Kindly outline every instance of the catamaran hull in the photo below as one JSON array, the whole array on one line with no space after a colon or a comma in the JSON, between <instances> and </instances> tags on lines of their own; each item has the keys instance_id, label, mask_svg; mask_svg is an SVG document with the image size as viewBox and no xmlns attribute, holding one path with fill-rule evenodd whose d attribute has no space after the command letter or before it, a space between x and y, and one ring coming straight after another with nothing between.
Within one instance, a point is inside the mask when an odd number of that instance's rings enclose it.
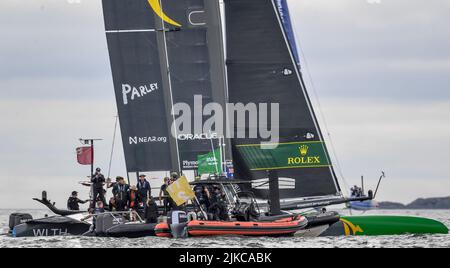
<instances>
[{"instance_id":1,"label":"catamaran hull","mask_svg":"<svg viewBox=\"0 0 450 268\"><path fill-rule=\"evenodd\" d=\"M119 238L138 238L156 236L155 229L155 228L157 224L120 224L122 225L117 225L105 231L101 236Z\"/></svg>"},{"instance_id":2,"label":"catamaran hull","mask_svg":"<svg viewBox=\"0 0 450 268\"><path fill-rule=\"evenodd\" d=\"M379 208L379 203L373 200L367 200L369 201L357 202L350 202L347 206L348 208L356 210L361 211L375 210Z\"/></svg>"},{"instance_id":3,"label":"catamaran hull","mask_svg":"<svg viewBox=\"0 0 450 268\"><path fill-rule=\"evenodd\" d=\"M55 217L51 218L47 218L38 220L34 220L15 226L12 231L11 235L18 238L23 237L43 237L66 236L80 236L89 231L90 225L86 223L76 222L69 218L59 217Z\"/></svg>"},{"instance_id":4,"label":"catamaran hull","mask_svg":"<svg viewBox=\"0 0 450 268\"><path fill-rule=\"evenodd\" d=\"M397 216L350 216L348 217L341 217L340 221L330 226L327 230L319 235L323 237L328 236L376 236L395 235L418 234L448 234L448 229L445 225L438 221L424 218Z\"/></svg>"}]
</instances>

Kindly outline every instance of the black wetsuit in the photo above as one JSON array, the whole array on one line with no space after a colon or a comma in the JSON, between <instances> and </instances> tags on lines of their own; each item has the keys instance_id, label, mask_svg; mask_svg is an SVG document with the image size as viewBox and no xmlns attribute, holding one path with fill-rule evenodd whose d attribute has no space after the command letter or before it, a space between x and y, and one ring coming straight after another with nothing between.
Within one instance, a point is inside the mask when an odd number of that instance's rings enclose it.
<instances>
[{"instance_id":1,"label":"black wetsuit","mask_svg":"<svg viewBox=\"0 0 450 268\"><path fill-rule=\"evenodd\" d=\"M112 191L116 202L116 207L117 211L125 211L127 206L128 200L128 196L129 186L125 184L124 185L116 184L115 184Z\"/></svg>"},{"instance_id":2,"label":"black wetsuit","mask_svg":"<svg viewBox=\"0 0 450 268\"><path fill-rule=\"evenodd\" d=\"M209 209L210 205L210 203L205 186L201 185L197 185L194 187L194 191L198 201L202 207L203 206L207 211Z\"/></svg>"},{"instance_id":3,"label":"black wetsuit","mask_svg":"<svg viewBox=\"0 0 450 268\"><path fill-rule=\"evenodd\" d=\"M163 184L161 187L161 191L162 191L164 196L163 200L164 204L164 213L167 214L167 212L171 209L170 206L170 198L169 194L167 190L168 186L167 184Z\"/></svg>"},{"instance_id":4,"label":"black wetsuit","mask_svg":"<svg viewBox=\"0 0 450 268\"><path fill-rule=\"evenodd\" d=\"M209 213L213 214L215 220L220 220L224 221L228 220L229 216L228 218L227 208L224 195L220 192L213 192L211 199L211 205L209 208Z\"/></svg>"},{"instance_id":5,"label":"black wetsuit","mask_svg":"<svg viewBox=\"0 0 450 268\"><path fill-rule=\"evenodd\" d=\"M157 223L158 217L159 216L158 211L158 207L156 203L154 202L150 202L152 203L148 204L145 210L145 214L144 216L147 224L148 223Z\"/></svg>"},{"instance_id":6,"label":"black wetsuit","mask_svg":"<svg viewBox=\"0 0 450 268\"><path fill-rule=\"evenodd\" d=\"M140 179L137 185L138 191L138 193L140 201L144 203L144 207L147 202L148 198L151 196L151 187L150 183L146 180L143 181L145 182L141 182Z\"/></svg>"},{"instance_id":7,"label":"black wetsuit","mask_svg":"<svg viewBox=\"0 0 450 268\"><path fill-rule=\"evenodd\" d=\"M77 211L81 210L79 204L84 204L88 202L89 201L85 201L81 200L77 197L71 197L68 199L67 206L68 210Z\"/></svg>"},{"instance_id":8,"label":"black wetsuit","mask_svg":"<svg viewBox=\"0 0 450 268\"><path fill-rule=\"evenodd\" d=\"M93 207L95 206L95 202L100 201L102 201L105 206L106 204L105 193L103 188L104 184L106 181L105 177L101 174L100 173L98 174L94 174L92 177L91 182L93 183L92 187L93 191L93 196L92 196L94 204Z\"/></svg>"}]
</instances>

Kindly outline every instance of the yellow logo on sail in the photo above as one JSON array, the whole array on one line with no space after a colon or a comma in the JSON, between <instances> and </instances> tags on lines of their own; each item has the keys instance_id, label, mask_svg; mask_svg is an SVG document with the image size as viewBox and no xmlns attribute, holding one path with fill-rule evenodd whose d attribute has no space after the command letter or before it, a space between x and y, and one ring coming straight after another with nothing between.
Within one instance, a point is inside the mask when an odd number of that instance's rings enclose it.
<instances>
[{"instance_id":1,"label":"yellow logo on sail","mask_svg":"<svg viewBox=\"0 0 450 268\"><path fill-rule=\"evenodd\" d=\"M161 6L160 1L162 0L148 0L148 2L152 8L155 13L156 14L165 22L177 27L181 27L182 25L172 19L165 14Z\"/></svg>"},{"instance_id":2,"label":"yellow logo on sail","mask_svg":"<svg viewBox=\"0 0 450 268\"><path fill-rule=\"evenodd\" d=\"M306 156L308 153L309 147L307 145L303 145L299 148L300 150L301 157L302 156Z\"/></svg>"},{"instance_id":3,"label":"yellow logo on sail","mask_svg":"<svg viewBox=\"0 0 450 268\"><path fill-rule=\"evenodd\" d=\"M298 147L300 155L299 157L290 157L286 160L288 160L288 165L297 166L312 166L321 165L321 160L320 156L308 156L308 155L310 151L310 147L307 145L300 145L302 146Z\"/></svg>"}]
</instances>

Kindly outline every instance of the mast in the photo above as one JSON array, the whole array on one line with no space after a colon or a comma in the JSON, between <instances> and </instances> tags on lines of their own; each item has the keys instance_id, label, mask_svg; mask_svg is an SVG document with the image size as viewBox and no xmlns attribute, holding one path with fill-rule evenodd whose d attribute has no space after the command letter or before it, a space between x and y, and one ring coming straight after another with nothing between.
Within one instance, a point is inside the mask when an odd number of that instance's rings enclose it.
<instances>
[{"instance_id":1,"label":"mast","mask_svg":"<svg viewBox=\"0 0 450 268\"><path fill-rule=\"evenodd\" d=\"M165 92L166 105L167 123L170 129L169 133L175 134L175 138L170 135L170 146L171 150L170 153L172 165L176 170L180 174L182 173L182 169L180 157L180 153L178 139L178 133L176 127L172 124L175 120L174 108L174 99L172 83L170 64L168 53L167 39L166 34L167 31L177 31L181 29L177 28L171 27L166 27L163 17L155 16L155 23L158 30L158 43L161 48L160 51L161 62L163 73L163 82L169 90ZM161 0L157 0L159 1L160 9L161 14L164 14L163 5Z\"/></svg>"},{"instance_id":2,"label":"mast","mask_svg":"<svg viewBox=\"0 0 450 268\"><path fill-rule=\"evenodd\" d=\"M209 44L209 56L212 62L217 64L211 64L212 96L213 100L221 105L224 111L228 102L228 92L227 73L225 61L226 57L225 27L223 18L225 17L223 6L223 0L209 0L205 2L205 8L207 16L206 20L210 28L216 30L211 30L207 32L207 37ZM232 160L232 153L231 140L223 138L225 146L221 145L224 157L223 159L225 166L227 162ZM225 122L224 135L229 132L229 125L228 118L224 112L223 122Z\"/></svg>"},{"instance_id":3,"label":"mast","mask_svg":"<svg viewBox=\"0 0 450 268\"><path fill-rule=\"evenodd\" d=\"M203 104L212 103L225 104L225 80L224 61L221 31L221 25L218 0L187 0L174 3L163 1L159 1L162 10L172 18L172 22L165 21L160 18L158 24L164 24L165 30L161 37L164 50L165 65L168 69L167 82L171 92L172 105L179 103L187 104L191 109L191 120L194 124L193 128L184 130L176 133L180 170L196 170L198 166L198 156L210 152L211 146L210 142L213 138L214 147L219 148L219 138L220 134L203 128L203 124L209 117L203 114L203 106L199 107L199 101Z\"/></svg>"}]
</instances>

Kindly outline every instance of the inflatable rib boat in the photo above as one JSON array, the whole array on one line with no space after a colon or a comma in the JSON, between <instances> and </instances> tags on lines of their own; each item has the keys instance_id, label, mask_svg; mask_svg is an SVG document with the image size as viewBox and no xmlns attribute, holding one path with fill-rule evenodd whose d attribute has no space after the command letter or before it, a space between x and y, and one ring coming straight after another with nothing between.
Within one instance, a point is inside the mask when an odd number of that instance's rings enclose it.
<instances>
[{"instance_id":1,"label":"inflatable rib boat","mask_svg":"<svg viewBox=\"0 0 450 268\"><path fill-rule=\"evenodd\" d=\"M183 230L180 232L186 232L188 236L194 237L199 236L229 236L233 235L242 236L286 236L293 235L297 232L305 228L308 224L308 220L302 216L287 216L278 220L270 221L240 222L236 221L232 222L220 221L200 221L196 220L186 223ZM167 223L160 223L155 228L155 232L158 237L172 237L172 226Z\"/></svg>"},{"instance_id":2,"label":"inflatable rib boat","mask_svg":"<svg viewBox=\"0 0 450 268\"><path fill-rule=\"evenodd\" d=\"M190 222L187 227L188 234L191 236L212 236L233 235L256 236L281 236L292 235L306 227L308 222L304 216L297 216L271 222L218 222L196 221Z\"/></svg>"}]
</instances>

